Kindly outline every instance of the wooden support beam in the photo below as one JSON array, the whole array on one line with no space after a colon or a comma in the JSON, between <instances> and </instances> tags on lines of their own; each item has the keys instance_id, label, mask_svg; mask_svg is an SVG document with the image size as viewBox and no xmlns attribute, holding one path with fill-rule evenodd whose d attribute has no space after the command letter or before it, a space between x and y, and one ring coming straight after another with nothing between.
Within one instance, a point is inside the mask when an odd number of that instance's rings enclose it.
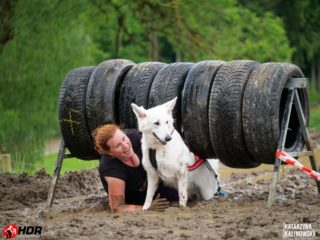
<instances>
[{"instance_id":1,"label":"wooden support beam","mask_svg":"<svg viewBox=\"0 0 320 240\"><path fill-rule=\"evenodd\" d=\"M10 154L0 154L0 170L3 172L12 172L12 169L11 158Z\"/></svg>"}]
</instances>

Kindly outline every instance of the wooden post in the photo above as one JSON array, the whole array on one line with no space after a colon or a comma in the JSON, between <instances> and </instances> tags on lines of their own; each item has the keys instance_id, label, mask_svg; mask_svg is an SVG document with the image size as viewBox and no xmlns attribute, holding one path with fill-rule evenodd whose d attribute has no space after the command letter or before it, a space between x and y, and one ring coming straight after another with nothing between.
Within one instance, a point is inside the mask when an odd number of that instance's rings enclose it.
<instances>
[{"instance_id":1,"label":"wooden post","mask_svg":"<svg viewBox=\"0 0 320 240\"><path fill-rule=\"evenodd\" d=\"M2 172L12 172L12 170L11 159L10 154L1 154L0 157L0 168Z\"/></svg>"}]
</instances>

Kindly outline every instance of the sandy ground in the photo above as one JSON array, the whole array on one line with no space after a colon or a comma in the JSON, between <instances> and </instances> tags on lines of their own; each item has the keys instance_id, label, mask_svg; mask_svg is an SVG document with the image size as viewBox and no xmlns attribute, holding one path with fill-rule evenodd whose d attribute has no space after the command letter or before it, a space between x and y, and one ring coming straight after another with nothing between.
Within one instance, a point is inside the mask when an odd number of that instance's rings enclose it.
<instances>
[{"instance_id":1,"label":"sandy ground","mask_svg":"<svg viewBox=\"0 0 320 240\"><path fill-rule=\"evenodd\" d=\"M28 176L24 174L12 174L6 173L0 175L0 224L1 230L10 223L19 226L42 226L42 236L29 235L27 239L169 239L282 239L284 232L284 224L306 224L317 236L310 238L296 238L300 239L320 239L320 197L314 180L305 174L286 166L282 170L276 202L271 208L266 208L269 186L271 182L272 170L272 165L265 165L258 168L247 170L233 169L221 166L222 187L228 193L228 197L219 197L211 201L190 203L186 209L179 209L175 203L164 212L160 213L150 211L134 213L110 213L107 197L102 188L96 169L69 173L60 178L54 203L50 209L45 206L51 177L43 171L39 171L35 176ZM19 235L14 239L26 239L26 236Z\"/></svg>"}]
</instances>

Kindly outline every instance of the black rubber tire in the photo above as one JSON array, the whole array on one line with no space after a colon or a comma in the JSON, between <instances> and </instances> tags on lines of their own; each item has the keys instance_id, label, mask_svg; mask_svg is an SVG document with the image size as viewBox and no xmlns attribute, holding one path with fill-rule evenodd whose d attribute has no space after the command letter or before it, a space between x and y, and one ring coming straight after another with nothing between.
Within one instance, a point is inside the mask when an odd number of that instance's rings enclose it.
<instances>
[{"instance_id":1,"label":"black rubber tire","mask_svg":"<svg viewBox=\"0 0 320 240\"><path fill-rule=\"evenodd\" d=\"M112 123L119 123L118 112L118 108L119 96L121 84L126 74L134 64L132 61L121 59L114 59L105 61L99 64L93 72L88 85L86 101L86 105L88 122L89 128L91 132L99 126L103 124Z\"/></svg>"},{"instance_id":2,"label":"black rubber tire","mask_svg":"<svg viewBox=\"0 0 320 240\"><path fill-rule=\"evenodd\" d=\"M208 112L210 90L216 74L219 68L224 62L222 61L203 61L195 64L194 65L189 72L185 81L183 90L182 90L181 113L182 125L184 138L191 151L203 158L212 158L216 157L211 142L209 133Z\"/></svg>"},{"instance_id":3,"label":"black rubber tire","mask_svg":"<svg viewBox=\"0 0 320 240\"><path fill-rule=\"evenodd\" d=\"M180 110L181 92L186 78L189 71L193 65L193 63L186 63L178 62L176 63L169 64L161 69L156 76L153 82L149 93L148 104L148 108L151 108L157 106L166 102L173 99L173 98L178 97L175 107L172 112L174 120L175 120L174 125L177 130L181 133L181 121Z\"/></svg>"},{"instance_id":4,"label":"black rubber tire","mask_svg":"<svg viewBox=\"0 0 320 240\"><path fill-rule=\"evenodd\" d=\"M247 80L255 67L259 66L258 62L246 60L239 60L237 61L233 61L223 64L218 71L212 86L211 91L209 105L209 126L210 136L213 148L219 159L222 163L229 167L240 168L252 168L260 165L251 158L246 147L242 125L242 100Z\"/></svg>"},{"instance_id":5,"label":"black rubber tire","mask_svg":"<svg viewBox=\"0 0 320 240\"><path fill-rule=\"evenodd\" d=\"M120 123L123 128L137 128L137 120L132 110L131 103L134 103L139 106L142 106L147 109L149 90L150 92L151 85L158 71L166 65L165 63L155 62L147 62L145 63L141 63L134 66L130 70L126 75L122 83L120 91L119 104L118 108L119 110L119 117Z\"/></svg>"},{"instance_id":6,"label":"black rubber tire","mask_svg":"<svg viewBox=\"0 0 320 240\"><path fill-rule=\"evenodd\" d=\"M101 156L95 151L92 137L88 128L86 114L86 93L89 80L91 75L95 68L96 67L80 67L69 72L66 76L61 86L58 105L59 118L61 133L67 147L72 155L80 159L87 160L97 159Z\"/></svg>"},{"instance_id":7,"label":"black rubber tire","mask_svg":"<svg viewBox=\"0 0 320 240\"><path fill-rule=\"evenodd\" d=\"M243 127L246 144L250 154L257 162L270 164L274 164L275 158L275 153L277 149L280 132L280 128L283 116L284 107L288 91L284 86L289 79L294 77L303 78L304 76L301 70L295 65L287 63L265 63L254 69L248 81L245 91L243 101ZM285 151L299 151L303 148L304 142L300 130L300 126L295 108L293 106L289 124L289 129L286 142ZM309 109L308 94L306 89L299 89L298 92L301 103L307 122L309 121Z\"/></svg>"}]
</instances>

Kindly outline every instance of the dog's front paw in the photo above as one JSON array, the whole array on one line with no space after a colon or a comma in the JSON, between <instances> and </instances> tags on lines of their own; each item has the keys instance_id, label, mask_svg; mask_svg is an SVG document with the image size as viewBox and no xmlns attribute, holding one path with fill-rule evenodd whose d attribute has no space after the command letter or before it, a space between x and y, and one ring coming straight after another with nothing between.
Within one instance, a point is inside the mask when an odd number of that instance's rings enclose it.
<instances>
[{"instance_id":1,"label":"dog's front paw","mask_svg":"<svg viewBox=\"0 0 320 240\"><path fill-rule=\"evenodd\" d=\"M179 203L179 208L182 209L186 208L187 207L186 203Z\"/></svg>"},{"instance_id":2,"label":"dog's front paw","mask_svg":"<svg viewBox=\"0 0 320 240\"><path fill-rule=\"evenodd\" d=\"M143 211L146 211L150 209L151 204L144 204L142 208Z\"/></svg>"},{"instance_id":3,"label":"dog's front paw","mask_svg":"<svg viewBox=\"0 0 320 240\"><path fill-rule=\"evenodd\" d=\"M187 204L187 198L185 197L183 197L179 199L179 207L182 208L186 208Z\"/></svg>"},{"instance_id":4,"label":"dog's front paw","mask_svg":"<svg viewBox=\"0 0 320 240\"><path fill-rule=\"evenodd\" d=\"M180 199L179 197L179 204L180 208L185 208L186 207L188 198L184 195L181 195Z\"/></svg>"}]
</instances>

